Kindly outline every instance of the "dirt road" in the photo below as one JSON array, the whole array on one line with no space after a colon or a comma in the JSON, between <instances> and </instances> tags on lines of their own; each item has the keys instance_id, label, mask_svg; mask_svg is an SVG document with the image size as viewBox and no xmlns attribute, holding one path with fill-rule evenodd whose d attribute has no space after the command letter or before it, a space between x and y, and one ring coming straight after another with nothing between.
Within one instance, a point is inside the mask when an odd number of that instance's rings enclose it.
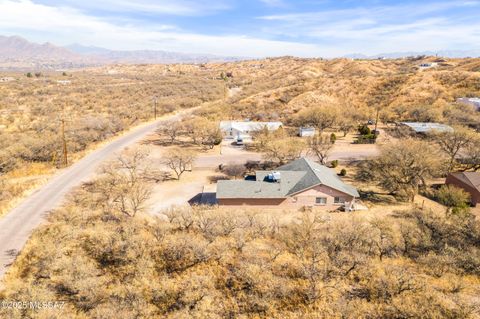
<instances>
[{"instance_id":1,"label":"dirt road","mask_svg":"<svg viewBox=\"0 0 480 319\"><path fill-rule=\"evenodd\" d=\"M260 153L247 151L243 148L230 145L232 141L224 141L221 149L221 153L204 155L197 158L194 166L197 168L216 168L221 164L227 165L230 164L244 164L248 161L260 161L264 159ZM380 153L377 145L371 144L365 145L353 144L348 141L340 141L335 145L330 154L328 159L329 161L336 160L342 161L359 160L376 156ZM316 157L306 154L304 155L310 158L316 161Z\"/></svg>"},{"instance_id":2,"label":"dirt road","mask_svg":"<svg viewBox=\"0 0 480 319\"><path fill-rule=\"evenodd\" d=\"M178 114L165 117L162 119L134 129L128 132L88 155L84 158L55 176L44 186L39 189L6 215L0 219L0 279L3 277L9 265L14 261L15 257L25 244L30 236L33 230L41 224L45 219L47 213L60 205L65 195L74 188L90 178L101 163L110 158L115 154L121 152L124 148L137 142L156 129L163 121L179 118L183 114Z\"/></svg>"}]
</instances>

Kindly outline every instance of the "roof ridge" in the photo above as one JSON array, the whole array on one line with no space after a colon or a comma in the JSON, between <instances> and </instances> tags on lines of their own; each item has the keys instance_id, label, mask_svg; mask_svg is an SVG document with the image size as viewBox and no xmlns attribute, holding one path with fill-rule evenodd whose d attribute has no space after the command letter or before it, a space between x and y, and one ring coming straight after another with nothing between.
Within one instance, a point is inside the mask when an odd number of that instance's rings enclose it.
<instances>
[{"instance_id":1,"label":"roof ridge","mask_svg":"<svg viewBox=\"0 0 480 319\"><path fill-rule=\"evenodd\" d=\"M475 176L477 172L456 172L451 174L453 176L457 179L465 183L474 188L478 188L480 185L480 184L476 185L473 180L469 176L473 175L474 176Z\"/></svg>"},{"instance_id":2,"label":"roof ridge","mask_svg":"<svg viewBox=\"0 0 480 319\"><path fill-rule=\"evenodd\" d=\"M309 160L305 157L302 157L296 160L288 164L291 164L295 162L299 162L302 161L306 164L307 168L310 171L305 171L305 175L292 187L290 191L291 191L299 184L305 179L309 177L307 176L314 176L317 182L316 181L315 185L323 184L315 172Z\"/></svg>"},{"instance_id":3,"label":"roof ridge","mask_svg":"<svg viewBox=\"0 0 480 319\"><path fill-rule=\"evenodd\" d=\"M319 182L319 183L323 184L323 182L316 173L315 170L315 168L311 165L313 164L317 164L317 163L310 160L305 157L302 157L302 158L307 164L312 173L314 174L316 178Z\"/></svg>"}]
</instances>

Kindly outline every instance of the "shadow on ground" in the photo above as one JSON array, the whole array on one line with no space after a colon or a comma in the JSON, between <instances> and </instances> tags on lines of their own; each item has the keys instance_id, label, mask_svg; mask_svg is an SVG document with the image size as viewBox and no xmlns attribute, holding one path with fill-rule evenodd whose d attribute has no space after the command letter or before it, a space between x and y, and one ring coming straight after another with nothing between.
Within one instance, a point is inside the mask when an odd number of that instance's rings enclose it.
<instances>
[{"instance_id":1,"label":"shadow on ground","mask_svg":"<svg viewBox=\"0 0 480 319\"><path fill-rule=\"evenodd\" d=\"M212 206L217 204L218 202L216 198L216 193L210 192L206 192L204 193L200 193L196 195L187 202L192 206L204 205L208 205Z\"/></svg>"}]
</instances>

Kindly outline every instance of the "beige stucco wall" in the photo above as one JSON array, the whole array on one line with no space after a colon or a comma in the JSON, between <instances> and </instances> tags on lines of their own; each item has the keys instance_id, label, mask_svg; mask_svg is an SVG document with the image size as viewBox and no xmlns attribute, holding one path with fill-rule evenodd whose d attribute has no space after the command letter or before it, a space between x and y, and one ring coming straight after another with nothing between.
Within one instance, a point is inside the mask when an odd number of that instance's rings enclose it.
<instances>
[{"instance_id":1,"label":"beige stucco wall","mask_svg":"<svg viewBox=\"0 0 480 319\"><path fill-rule=\"evenodd\" d=\"M285 199L219 199L217 204L224 206L249 206L264 207L287 208L300 208L305 206L310 207L316 207L327 210L335 210L344 205L340 204L334 204L334 197L341 197L347 202L351 202L355 198L351 196L325 186L321 185L305 191ZM328 200L325 205L316 205L316 197L324 197Z\"/></svg>"},{"instance_id":2,"label":"beige stucco wall","mask_svg":"<svg viewBox=\"0 0 480 319\"><path fill-rule=\"evenodd\" d=\"M290 206L295 206L299 207L308 206L313 206L330 210L339 208L344 205L340 204L334 204L334 197L339 197L347 202L351 202L354 198L354 197L323 185L320 185L295 195L287 199L283 205ZM327 200L325 205L316 205L316 197L323 197Z\"/></svg>"}]
</instances>

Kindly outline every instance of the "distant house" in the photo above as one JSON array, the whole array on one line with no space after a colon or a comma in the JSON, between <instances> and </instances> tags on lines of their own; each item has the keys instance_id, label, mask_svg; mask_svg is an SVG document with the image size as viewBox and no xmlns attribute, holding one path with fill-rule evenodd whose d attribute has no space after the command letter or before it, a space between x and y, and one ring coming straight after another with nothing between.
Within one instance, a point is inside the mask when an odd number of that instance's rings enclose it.
<instances>
[{"instance_id":1,"label":"distant house","mask_svg":"<svg viewBox=\"0 0 480 319\"><path fill-rule=\"evenodd\" d=\"M409 128L413 133L420 134L425 134L430 133L435 131L440 132L453 132L454 130L453 128L449 126L444 124L437 123L411 122L400 122L399 125L405 127Z\"/></svg>"},{"instance_id":2,"label":"distant house","mask_svg":"<svg viewBox=\"0 0 480 319\"><path fill-rule=\"evenodd\" d=\"M1 79L0 77L0 82L8 82L15 81L15 78L11 77L2 77Z\"/></svg>"},{"instance_id":3,"label":"distant house","mask_svg":"<svg viewBox=\"0 0 480 319\"><path fill-rule=\"evenodd\" d=\"M423 62L425 63L422 63L418 66L421 68L430 68L435 67L439 64L435 63Z\"/></svg>"},{"instance_id":4,"label":"distant house","mask_svg":"<svg viewBox=\"0 0 480 319\"><path fill-rule=\"evenodd\" d=\"M480 111L480 98L469 98L463 97L465 98L459 98L458 97L457 102L473 106L478 111Z\"/></svg>"},{"instance_id":5,"label":"distant house","mask_svg":"<svg viewBox=\"0 0 480 319\"><path fill-rule=\"evenodd\" d=\"M266 128L267 130L272 131L277 130L283 126L283 122L264 122L242 121L221 121L220 124L220 129L226 138L233 138L250 139L252 133L260 131Z\"/></svg>"},{"instance_id":6,"label":"distant house","mask_svg":"<svg viewBox=\"0 0 480 319\"><path fill-rule=\"evenodd\" d=\"M332 169L309 160L302 158L280 167L274 171L257 171L254 179L247 179L240 181L218 181L216 197L218 204L222 206L253 206L279 208L319 207L328 210L335 210L341 208L348 210L354 210L357 205L355 201L359 194L355 187L345 184Z\"/></svg>"},{"instance_id":7,"label":"distant house","mask_svg":"<svg viewBox=\"0 0 480 319\"><path fill-rule=\"evenodd\" d=\"M299 129L299 136L302 137L311 137L315 136L316 131L315 128L311 128L301 127Z\"/></svg>"},{"instance_id":8,"label":"distant house","mask_svg":"<svg viewBox=\"0 0 480 319\"><path fill-rule=\"evenodd\" d=\"M69 80L57 80L57 82L56 80L57 84L66 85L70 85L71 83L71 81Z\"/></svg>"},{"instance_id":9,"label":"distant house","mask_svg":"<svg viewBox=\"0 0 480 319\"><path fill-rule=\"evenodd\" d=\"M471 199L472 205L477 206L480 202L480 172L459 172L457 173L452 173L447 177L446 182L447 185L452 185L461 188L471 195Z\"/></svg>"}]
</instances>

